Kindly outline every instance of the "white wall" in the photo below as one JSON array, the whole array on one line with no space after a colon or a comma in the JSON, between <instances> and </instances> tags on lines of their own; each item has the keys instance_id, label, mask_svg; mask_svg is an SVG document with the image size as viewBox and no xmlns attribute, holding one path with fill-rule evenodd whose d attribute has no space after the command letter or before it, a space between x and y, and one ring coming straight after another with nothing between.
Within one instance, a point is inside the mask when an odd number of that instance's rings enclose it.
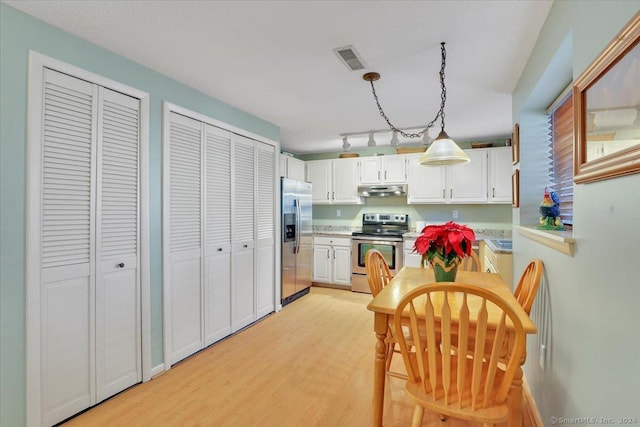
<instances>
[{"instance_id":1,"label":"white wall","mask_svg":"<svg viewBox=\"0 0 640 427\"><path fill-rule=\"evenodd\" d=\"M593 183L576 185L574 197L574 236L576 240L575 257L569 257L514 233L514 271L522 271L531 258L541 258L545 265L545 274L532 315L540 330L538 336L529 338L525 373L545 425L552 425L552 418L609 417L618 425L618 417L640 417L640 297L640 174ZM542 143L540 130L544 120L544 111L571 79L578 76L640 8L640 1L555 1L538 41L513 95L513 118L521 124L521 208L513 211L513 224L534 222L544 186L544 163L540 153ZM546 370L539 366L539 346L542 342L547 345Z\"/></svg>"}]
</instances>

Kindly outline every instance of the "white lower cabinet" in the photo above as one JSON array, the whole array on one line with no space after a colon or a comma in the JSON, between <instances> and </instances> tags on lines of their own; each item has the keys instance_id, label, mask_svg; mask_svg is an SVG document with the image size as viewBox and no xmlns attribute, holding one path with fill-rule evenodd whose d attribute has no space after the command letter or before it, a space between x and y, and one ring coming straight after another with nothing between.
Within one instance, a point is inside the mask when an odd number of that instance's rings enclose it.
<instances>
[{"instance_id":1,"label":"white lower cabinet","mask_svg":"<svg viewBox=\"0 0 640 427\"><path fill-rule=\"evenodd\" d=\"M422 255L416 252L413 252L413 248L415 243L415 239L404 239L403 244L404 259L403 260L403 266L414 267L420 267Z\"/></svg>"},{"instance_id":2,"label":"white lower cabinet","mask_svg":"<svg viewBox=\"0 0 640 427\"><path fill-rule=\"evenodd\" d=\"M339 285L350 286L351 282L351 238L323 237L314 237L314 267L313 282L326 283Z\"/></svg>"}]
</instances>

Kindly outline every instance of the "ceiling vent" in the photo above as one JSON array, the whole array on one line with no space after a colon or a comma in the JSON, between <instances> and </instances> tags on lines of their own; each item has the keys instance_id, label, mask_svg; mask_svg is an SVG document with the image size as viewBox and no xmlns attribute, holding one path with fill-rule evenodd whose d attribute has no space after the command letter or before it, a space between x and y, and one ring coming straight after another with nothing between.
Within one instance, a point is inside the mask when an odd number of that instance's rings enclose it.
<instances>
[{"instance_id":1,"label":"ceiling vent","mask_svg":"<svg viewBox=\"0 0 640 427\"><path fill-rule=\"evenodd\" d=\"M352 71L362 70L368 67L362 58L353 45L336 48L335 47L334 51L343 63Z\"/></svg>"}]
</instances>

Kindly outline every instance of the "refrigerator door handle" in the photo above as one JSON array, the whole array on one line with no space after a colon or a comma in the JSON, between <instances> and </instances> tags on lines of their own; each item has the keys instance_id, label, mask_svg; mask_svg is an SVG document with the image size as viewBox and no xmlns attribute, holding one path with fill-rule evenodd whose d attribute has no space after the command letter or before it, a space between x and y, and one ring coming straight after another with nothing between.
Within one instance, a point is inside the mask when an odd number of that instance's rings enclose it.
<instances>
[{"instance_id":1,"label":"refrigerator door handle","mask_svg":"<svg viewBox=\"0 0 640 427\"><path fill-rule=\"evenodd\" d=\"M300 250L301 217L300 219L301 214L300 201L297 199L294 200L294 205L296 209L296 218L295 229L296 227L295 236L295 242L294 253L298 254Z\"/></svg>"}]
</instances>

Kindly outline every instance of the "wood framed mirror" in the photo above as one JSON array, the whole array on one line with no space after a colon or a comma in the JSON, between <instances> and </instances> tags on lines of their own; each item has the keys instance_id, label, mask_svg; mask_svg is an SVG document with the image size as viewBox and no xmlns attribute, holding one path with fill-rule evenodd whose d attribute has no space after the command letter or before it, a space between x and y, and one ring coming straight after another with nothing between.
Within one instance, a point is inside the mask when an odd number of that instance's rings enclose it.
<instances>
[{"instance_id":1,"label":"wood framed mirror","mask_svg":"<svg viewBox=\"0 0 640 427\"><path fill-rule=\"evenodd\" d=\"M573 84L574 111L574 183L587 183L640 172L640 11L634 17Z\"/></svg>"}]
</instances>

